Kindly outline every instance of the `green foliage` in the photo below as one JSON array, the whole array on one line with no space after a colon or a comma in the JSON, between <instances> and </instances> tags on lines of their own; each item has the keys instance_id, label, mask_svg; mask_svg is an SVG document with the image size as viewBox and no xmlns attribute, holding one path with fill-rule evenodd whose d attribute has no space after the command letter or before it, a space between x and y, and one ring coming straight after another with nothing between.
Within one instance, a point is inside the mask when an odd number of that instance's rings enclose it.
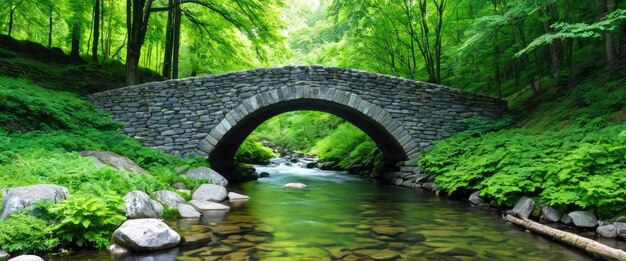
<instances>
[{"instance_id":1,"label":"green foliage","mask_svg":"<svg viewBox=\"0 0 626 261\"><path fill-rule=\"evenodd\" d=\"M55 234L64 244L75 245L81 247L91 247L103 249L107 247L113 232L125 219L123 207L124 202L122 198L114 194L109 194L97 196L88 194L72 194L64 201L56 204L49 210L51 214L57 221L53 228Z\"/></svg>"},{"instance_id":2,"label":"green foliage","mask_svg":"<svg viewBox=\"0 0 626 261\"><path fill-rule=\"evenodd\" d=\"M177 208L166 208L163 210L162 217L164 219L172 219L177 218L181 215L180 214Z\"/></svg>"},{"instance_id":3,"label":"green foliage","mask_svg":"<svg viewBox=\"0 0 626 261\"><path fill-rule=\"evenodd\" d=\"M376 170L382 160L382 154L373 141L366 134L356 127L348 123L345 123L340 125L328 136L318 141L315 146L310 152L319 156L321 162L331 162L340 168L349 170L354 169L369 169L376 175Z\"/></svg>"},{"instance_id":4,"label":"green foliage","mask_svg":"<svg viewBox=\"0 0 626 261\"><path fill-rule=\"evenodd\" d=\"M523 49L516 53L517 57L535 50L541 46L550 44L556 40L584 38L600 38L602 33L607 32L614 32L622 20L626 19L626 10L619 9L608 14L598 21L592 24L582 23L570 23L560 22L552 24L551 28L557 32L553 33L548 33L540 36L535 39Z\"/></svg>"},{"instance_id":5,"label":"green foliage","mask_svg":"<svg viewBox=\"0 0 626 261\"><path fill-rule=\"evenodd\" d=\"M525 125L517 128L508 127L508 120L493 123L492 127L485 123L440 142L420 159L420 164L435 177L435 182L444 189L452 192L460 189L481 190L483 195L494 199L501 203L512 204L522 195L533 195L543 203L563 209L594 209L600 216L609 217L626 206L626 157L626 124L612 122L609 116L624 109L624 88L615 88L616 84L623 87L622 83L610 82L601 88L590 83L582 84L572 91L571 97L562 97L546 103L525 120ZM561 111L567 115L549 114L554 111Z\"/></svg>"},{"instance_id":6,"label":"green foliage","mask_svg":"<svg viewBox=\"0 0 626 261\"><path fill-rule=\"evenodd\" d=\"M271 149L264 146L259 142L252 141L247 139L242 143L237 152L235 156L235 161L239 162L257 164L264 164L268 163L270 159L276 155Z\"/></svg>"},{"instance_id":7,"label":"green foliage","mask_svg":"<svg viewBox=\"0 0 626 261\"><path fill-rule=\"evenodd\" d=\"M49 226L48 222L35 216L32 216L26 213L19 212L11 214L11 217L0 222L0 249L3 249L11 253L19 252L23 252L35 254L40 254L51 251L57 247L60 241L54 237L52 228Z\"/></svg>"}]
</instances>

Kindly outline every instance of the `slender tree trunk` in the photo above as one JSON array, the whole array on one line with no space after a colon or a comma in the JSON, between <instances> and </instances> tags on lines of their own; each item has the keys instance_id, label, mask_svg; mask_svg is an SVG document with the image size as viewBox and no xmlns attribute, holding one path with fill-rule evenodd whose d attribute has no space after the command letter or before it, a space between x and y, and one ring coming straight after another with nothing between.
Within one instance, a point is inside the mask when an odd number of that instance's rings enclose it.
<instances>
[{"instance_id":1,"label":"slender tree trunk","mask_svg":"<svg viewBox=\"0 0 626 261\"><path fill-rule=\"evenodd\" d=\"M172 53L173 31L173 22L175 14L174 10L171 8L174 4L174 0L168 0L168 6L169 8L167 18L166 33L165 50L164 54L163 63L162 75L167 79L171 78L171 71Z\"/></svg>"},{"instance_id":2,"label":"slender tree trunk","mask_svg":"<svg viewBox=\"0 0 626 261\"><path fill-rule=\"evenodd\" d=\"M94 8L93 13L94 11L93 28L93 34L94 36L92 48L92 61L97 63L98 61L98 48L100 32L100 0L95 0L94 4Z\"/></svg>"},{"instance_id":3,"label":"slender tree trunk","mask_svg":"<svg viewBox=\"0 0 626 261\"><path fill-rule=\"evenodd\" d=\"M181 12L180 0L174 0L176 5L175 12L174 24L173 37L173 43L172 66L172 78L177 80L179 69L179 62L180 40L181 18L182 13Z\"/></svg>"},{"instance_id":4,"label":"slender tree trunk","mask_svg":"<svg viewBox=\"0 0 626 261\"><path fill-rule=\"evenodd\" d=\"M80 39L81 29L79 24L75 23L74 23L71 28L71 47L70 56L74 59L80 59L80 53L79 55L80 49Z\"/></svg>"},{"instance_id":5,"label":"slender tree trunk","mask_svg":"<svg viewBox=\"0 0 626 261\"><path fill-rule=\"evenodd\" d=\"M603 35L605 55L605 59L607 67L608 67L614 63L616 54L615 53L613 38L613 33L609 32L605 32ZM599 17L602 18L607 14L615 10L615 0L599 0L599 6L598 4L599 13Z\"/></svg>"},{"instance_id":6,"label":"slender tree trunk","mask_svg":"<svg viewBox=\"0 0 626 261\"><path fill-rule=\"evenodd\" d=\"M14 20L14 14L15 8L13 5L13 1L10 1L9 4L9 10L10 8L9 17L8 30L7 34L10 38L12 35L13 26Z\"/></svg>"},{"instance_id":7,"label":"slender tree trunk","mask_svg":"<svg viewBox=\"0 0 626 261\"><path fill-rule=\"evenodd\" d=\"M549 45L550 62L550 66L555 74L551 74L551 77L556 77L560 76L561 68L560 59L559 44L560 40L556 39ZM548 6L543 13L551 17L542 23L544 33L552 33L552 29L550 28L552 21L550 11Z\"/></svg>"},{"instance_id":8,"label":"slender tree trunk","mask_svg":"<svg viewBox=\"0 0 626 261\"><path fill-rule=\"evenodd\" d=\"M48 31L48 42L47 47L50 48L51 48L52 44L52 40L53 24L53 5L54 4L50 3L49 15L48 16L49 20Z\"/></svg>"}]
</instances>

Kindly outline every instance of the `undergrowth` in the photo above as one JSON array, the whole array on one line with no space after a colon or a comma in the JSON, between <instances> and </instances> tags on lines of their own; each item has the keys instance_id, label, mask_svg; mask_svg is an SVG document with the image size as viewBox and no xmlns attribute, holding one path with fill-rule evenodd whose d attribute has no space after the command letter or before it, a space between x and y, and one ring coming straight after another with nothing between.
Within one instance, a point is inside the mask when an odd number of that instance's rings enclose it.
<instances>
[{"instance_id":1,"label":"undergrowth","mask_svg":"<svg viewBox=\"0 0 626 261\"><path fill-rule=\"evenodd\" d=\"M626 89L621 81L614 81L600 86L589 80L580 84L565 96L551 97L552 101L544 103L531 114L515 123L508 119L492 122L474 123L472 128L443 141L437 142L435 147L421 158L420 163L427 171L435 176L435 183L450 192L461 190L480 190L483 197L492 198L503 204L511 205L522 195L533 196L539 203L550 205L563 211L577 209L589 209L604 217L610 217L626 207L626 124L613 116L624 112L626 103Z\"/></svg>"}]
</instances>

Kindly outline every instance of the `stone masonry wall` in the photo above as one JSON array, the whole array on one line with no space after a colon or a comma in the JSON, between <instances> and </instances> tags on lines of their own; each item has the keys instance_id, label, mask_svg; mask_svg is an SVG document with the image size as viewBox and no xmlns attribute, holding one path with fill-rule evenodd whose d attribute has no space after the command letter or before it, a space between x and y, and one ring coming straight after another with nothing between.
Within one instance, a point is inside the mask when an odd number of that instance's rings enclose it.
<instances>
[{"instance_id":1,"label":"stone masonry wall","mask_svg":"<svg viewBox=\"0 0 626 261\"><path fill-rule=\"evenodd\" d=\"M429 146L433 141L447 137L466 128L461 119L472 117L498 118L506 109L506 103L499 99L433 84L409 80L398 77L332 67L310 66L289 67L260 69L176 80L149 83L92 94L89 97L96 106L111 113L114 120L124 122L124 133L139 140L145 145L159 148L176 156L207 155L198 149L200 143L225 117L232 110L240 105L242 101L255 95L291 86L326 87L358 95L362 99L385 110L410 134L411 142L420 150Z\"/></svg>"}]
</instances>

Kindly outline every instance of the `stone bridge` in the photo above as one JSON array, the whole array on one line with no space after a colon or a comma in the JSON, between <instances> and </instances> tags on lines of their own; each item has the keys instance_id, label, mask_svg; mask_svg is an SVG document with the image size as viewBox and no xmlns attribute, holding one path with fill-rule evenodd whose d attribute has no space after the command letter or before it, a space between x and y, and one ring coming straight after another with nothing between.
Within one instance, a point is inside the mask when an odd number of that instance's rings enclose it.
<instances>
[{"instance_id":1,"label":"stone bridge","mask_svg":"<svg viewBox=\"0 0 626 261\"><path fill-rule=\"evenodd\" d=\"M400 162L417 158L422 150L430 146L433 141L447 137L466 128L463 119L474 117L498 118L506 109L506 102L490 97L433 84L362 71L316 66L289 66L280 68L259 69L199 77L149 83L92 94L88 97L98 107L111 113L114 120L123 122L125 134L140 140L144 145L159 148L171 154L183 156L200 155L208 157L213 167L220 171L232 167L232 159L240 144L259 124L276 115L293 110L314 110L328 112L344 118L363 130L375 141L388 161Z\"/></svg>"}]
</instances>

